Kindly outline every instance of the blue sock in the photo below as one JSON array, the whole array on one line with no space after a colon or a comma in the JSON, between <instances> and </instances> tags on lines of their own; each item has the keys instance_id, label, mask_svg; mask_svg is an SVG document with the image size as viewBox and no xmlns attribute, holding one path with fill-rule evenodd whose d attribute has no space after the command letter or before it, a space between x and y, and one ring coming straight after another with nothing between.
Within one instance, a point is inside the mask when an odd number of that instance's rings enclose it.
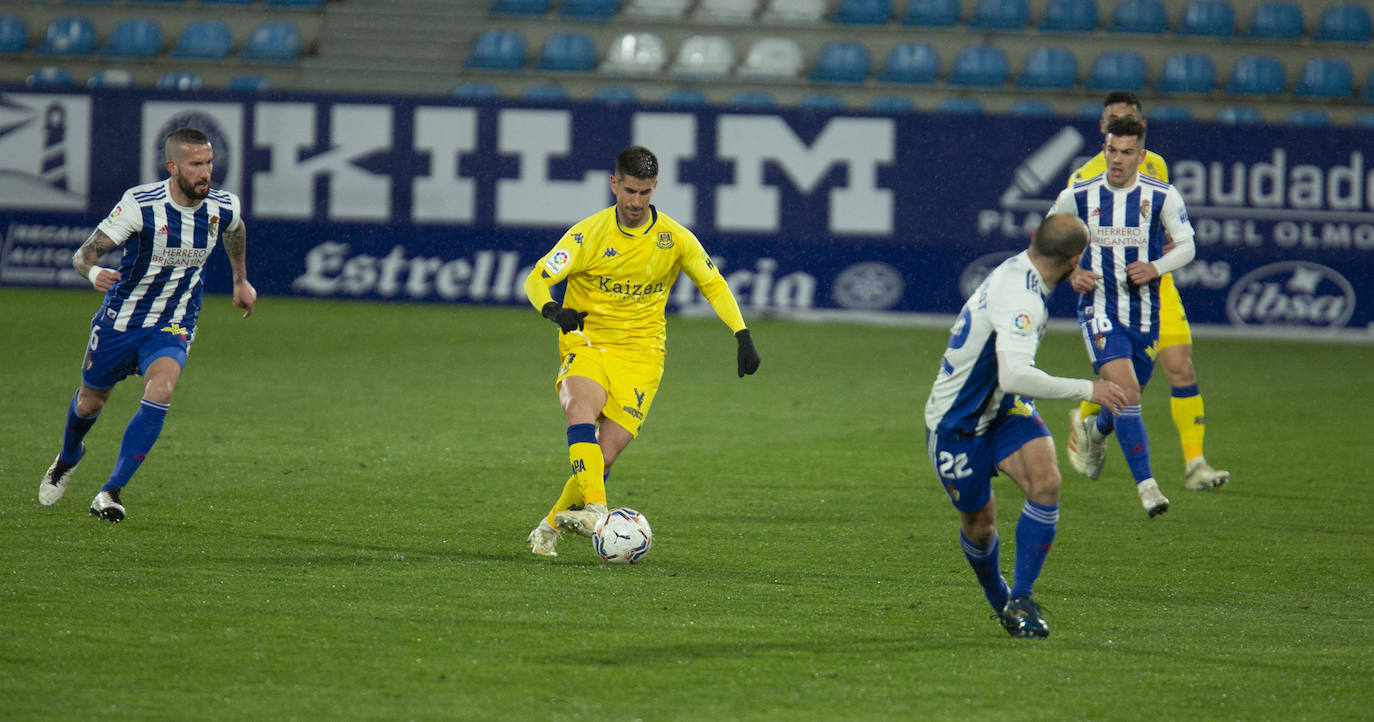
<instances>
[{"instance_id":1,"label":"blue sock","mask_svg":"<svg viewBox=\"0 0 1374 722\"><path fill-rule=\"evenodd\" d=\"M169 406L142 399L138 409L125 429L119 453L109 480L102 487L102 492L125 486L147 456L160 434Z\"/></svg>"},{"instance_id":2,"label":"blue sock","mask_svg":"<svg viewBox=\"0 0 1374 722\"><path fill-rule=\"evenodd\" d=\"M995 532L986 548L980 548L967 538L961 531L959 537L963 551L984 590L985 596L995 610L1001 611L1009 599L1008 588L1000 572L999 557L999 537Z\"/></svg>"},{"instance_id":3,"label":"blue sock","mask_svg":"<svg viewBox=\"0 0 1374 722\"><path fill-rule=\"evenodd\" d=\"M82 454L82 440L95 423L99 415L99 411L88 417L80 416L77 411L77 399L79 393L79 389L73 396L69 404L66 420L62 449L59 456L63 462L69 464L74 464L80 461Z\"/></svg>"},{"instance_id":4,"label":"blue sock","mask_svg":"<svg viewBox=\"0 0 1374 722\"><path fill-rule=\"evenodd\" d=\"M1059 505L1043 506L1027 500L1017 524L1014 581L1012 596L1032 595L1034 584L1040 573L1055 537L1059 515Z\"/></svg>"},{"instance_id":5,"label":"blue sock","mask_svg":"<svg viewBox=\"0 0 1374 722\"><path fill-rule=\"evenodd\" d=\"M1136 483L1153 477L1150 461L1148 438L1139 405L1124 406L1116 421L1118 441Z\"/></svg>"},{"instance_id":6,"label":"blue sock","mask_svg":"<svg viewBox=\"0 0 1374 722\"><path fill-rule=\"evenodd\" d=\"M1112 434L1115 427L1115 419L1112 413L1104 409L1097 414L1096 428L1104 437Z\"/></svg>"}]
</instances>

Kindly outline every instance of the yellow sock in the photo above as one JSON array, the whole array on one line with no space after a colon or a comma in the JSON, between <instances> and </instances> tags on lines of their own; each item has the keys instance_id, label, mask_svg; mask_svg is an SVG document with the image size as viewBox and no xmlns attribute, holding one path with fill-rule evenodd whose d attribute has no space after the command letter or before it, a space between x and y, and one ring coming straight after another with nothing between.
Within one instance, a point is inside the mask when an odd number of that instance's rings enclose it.
<instances>
[{"instance_id":1,"label":"yellow sock","mask_svg":"<svg viewBox=\"0 0 1374 722\"><path fill-rule=\"evenodd\" d=\"M1084 401L1080 403L1080 413L1082 418L1086 418L1092 415L1098 414L1101 410L1101 406L1095 403L1088 401Z\"/></svg>"},{"instance_id":2,"label":"yellow sock","mask_svg":"<svg viewBox=\"0 0 1374 722\"><path fill-rule=\"evenodd\" d=\"M566 482L561 495L546 517L549 524L554 526L554 516L559 512L567 510L577 506L581 506L583 502L576 475L572 475Z\"/></svg>"},{"instance_id":3,"label":"yellow sock","mask_svg":"<svg viewBox=\"0 0 1374 722\"><path fill-rule=\"evenodd\" d=\"M595 503L605 505L607 500L604 479L604 461L599 444L578 442L569 446L569 456L583 505Z\"/></svg>"},{"instance_id":4,"label":"yellow sock","mask_svg":"<svg viewBox=\"0 0 1374 722\"><path fill-rule=\"evenodd\" d=\"M1170 405L1172 418L1179 434L1185 463L1193 459L1203 455L1203 441L1205 433L1204 406L1197 384L1192 386L1172 388Z\"/></svg>"}]
</instances>

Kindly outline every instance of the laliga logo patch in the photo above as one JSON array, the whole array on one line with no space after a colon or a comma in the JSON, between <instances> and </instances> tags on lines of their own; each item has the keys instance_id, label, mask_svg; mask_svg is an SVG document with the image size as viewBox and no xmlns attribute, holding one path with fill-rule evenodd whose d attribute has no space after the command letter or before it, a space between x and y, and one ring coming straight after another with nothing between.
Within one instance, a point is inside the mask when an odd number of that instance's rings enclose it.
<instances>
[{"instance_id":1,"label":"laliga logo patch","mask_svg":"<svg viewBox=\"0 0 1374 722\"><path fill-rule=\"evenodd\" d=\"M1030 319L1027 313L1018 313L1013 320L1013 327L1018 331L1027 331L1030 327Z\"/></svg>"},{"instance_id":2,"label":"laliga logo patch","mask_svg":"<svg viewBox=\"0 0 1374 722\"><path fill-rule=\"evenodd\" d=\"M558 249L545 262L545 266L551 273L556 274L570 261L570 255L566 250Z\"/></svg>"},{"instance_id":3,"label":"laliga logo patch","mask_svg":"<svg viewBox=\"0 0 1374 722\"><path fill-rule=\"evenodd\" d=\"M111 212L108 218L110 220L114 220L118 218L122 213L122 204L118 204Z\"/></svg>"}]
</instances>

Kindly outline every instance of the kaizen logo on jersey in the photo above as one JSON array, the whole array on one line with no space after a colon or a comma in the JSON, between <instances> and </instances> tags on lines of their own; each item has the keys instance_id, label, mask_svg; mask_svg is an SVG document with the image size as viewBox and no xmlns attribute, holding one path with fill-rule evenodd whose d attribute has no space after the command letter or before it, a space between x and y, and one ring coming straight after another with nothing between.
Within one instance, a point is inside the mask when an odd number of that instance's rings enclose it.
<instances>
[{"instance_id":1,"label":"kaizen logo on jersey","mask_svg":"<svg viewBox=\"0 0 1374 722\"><path fill-rule=\"evenodd\" d=\"M568 264L571 259L570 255L566 250L558 249L546 259L544 264L546 269L553 274L557 274Z\"/></svg>"}]
</instances>

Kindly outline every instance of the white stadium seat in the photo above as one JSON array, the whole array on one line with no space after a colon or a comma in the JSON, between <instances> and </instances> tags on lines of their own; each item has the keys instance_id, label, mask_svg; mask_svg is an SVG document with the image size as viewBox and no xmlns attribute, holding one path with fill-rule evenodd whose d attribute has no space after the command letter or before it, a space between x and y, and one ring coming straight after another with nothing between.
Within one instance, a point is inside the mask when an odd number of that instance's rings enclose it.
<instances>
[{"instance_id":1,"label":"white stadium seat","mask_svg":"<svg viewBox=\"0 0 1374 722\"><path fill-rule=\"evenodd\" d=\"M799 75L804 65L804 56L800 45L790 38L778 37L765 37L755 41L749 50L738 72L740 78L793 78Z\"/></svg>"},{"instance_id":2,"label":"white stadium seat","mask_svg":"<svg viewBox=\"0 0 1374 722\"><path fill-rule=\"evenodd\" d=\"M672 70L673 74L683 79L717 79L728 78L735 64L735 53L733 47L727 39L718 35L696 35L688 38L683 42Z\"/></svg>"}]
</instances>

